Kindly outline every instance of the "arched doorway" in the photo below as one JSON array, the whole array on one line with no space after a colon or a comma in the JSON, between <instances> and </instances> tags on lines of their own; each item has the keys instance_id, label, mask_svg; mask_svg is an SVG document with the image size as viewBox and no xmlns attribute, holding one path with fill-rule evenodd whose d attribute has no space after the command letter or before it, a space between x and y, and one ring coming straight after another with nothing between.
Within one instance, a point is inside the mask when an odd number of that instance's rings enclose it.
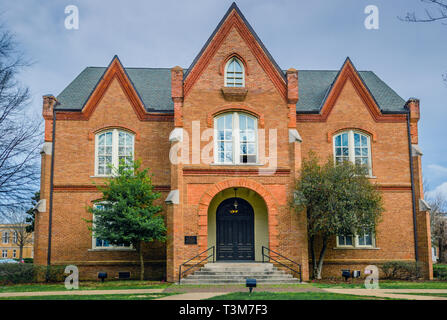
<instances>
[{"instance_id":1,"label":"arched doorway","mask_svg":"<svg viewBox=\"0 0 447 320\"><path fill-rule=\"evenodd\" d=\"M217 260L255 260L254 244L255 240L254 233L254 211L249 202L241 198L233 197L222 201L218 207L216 213L216 234L217 256Z\"/></svg>"}]
</instances>

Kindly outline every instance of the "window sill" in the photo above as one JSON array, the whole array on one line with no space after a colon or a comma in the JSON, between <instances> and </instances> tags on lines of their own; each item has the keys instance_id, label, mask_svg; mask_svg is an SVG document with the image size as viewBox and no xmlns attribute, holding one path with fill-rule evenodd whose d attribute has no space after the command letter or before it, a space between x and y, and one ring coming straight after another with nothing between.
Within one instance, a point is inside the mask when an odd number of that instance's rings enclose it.
<instances>
[{"instance_id":1,"label":"window sill","mask_svg":"<svg viewBox=\"0 0 447 320\"><path fill-rule=\"evenodd\" d=\"M88 249L89 252L106 251L136 251L136 249L132 248L121 248L111 247L109 248L96 248Z\"/></svg>"},{"instance_id":2,"label":"window sill","mask_svg":"<svg viewBox=\"0 0 447 320\"><path fill-rule=\"evenodd\" d=\"M90 176L90 178L110 178L114 176L111 175L92 175L94 176Z\"/></svg>"},{"instance_id":3,"label":"window sill","mask_svg":"<svg viewBox=\"0 0 447 320\"><path fill-rule=\"evenodd\" d=\"M366 247L334 247L333 250L380 250L380 248L376 247L368 247L364 246Z\"/></svg>"},{"instance_id":4,"label":"window sill","mask_svg":"<svg viewBox=\"0 0 447 320\"><path fill-rule=\"evenodd\" d=\"M265 164L257 163L238 163L240 164L232 163L210 163L211 166L232 166L230 167L239 166L262 166Z\"/></svg>"},{"instance_id":5,"label":"window sill","mask_svg":"<svg viewBox=\"0 0 447 320\"><path fill-rule=\"evenodd\" d=\"M367 174L366 178L371 179L377 179L377 177L376 176L368 175Z\"/></svg>"}]
</instances>

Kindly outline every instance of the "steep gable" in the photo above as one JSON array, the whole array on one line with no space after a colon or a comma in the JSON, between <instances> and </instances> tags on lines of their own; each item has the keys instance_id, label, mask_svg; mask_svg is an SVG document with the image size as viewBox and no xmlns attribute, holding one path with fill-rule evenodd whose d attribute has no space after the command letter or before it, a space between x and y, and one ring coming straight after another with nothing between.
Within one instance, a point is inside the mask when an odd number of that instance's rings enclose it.
<instances>
[{"instance_id":1,"label":"steep gable","mask_svg":"<svg viewBox=\"0 0 447 320\"><path fill-rule=\"evenodd\" d=\"M263 44L241 12L235 3L233 3L193 62L185 74L184 87L184 93L186 97L192 87L222 44L225 39L231 30L235 28L242 37L264 71L272 81L280 93L285 99L287 90L285 75Z\"/></svg>"}]
</instances>

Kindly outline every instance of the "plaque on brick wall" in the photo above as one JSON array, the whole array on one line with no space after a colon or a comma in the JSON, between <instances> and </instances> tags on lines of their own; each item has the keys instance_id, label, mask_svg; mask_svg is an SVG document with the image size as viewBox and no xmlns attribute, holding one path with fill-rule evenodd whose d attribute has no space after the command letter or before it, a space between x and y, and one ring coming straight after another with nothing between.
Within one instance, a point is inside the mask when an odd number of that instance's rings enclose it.
<instances>
[{"instance_id":1,"label":"plaque on brick wall","mask_svg":"<svg viewBox=\"0 0 447 320\"><path fill-rule=\"evenodd\" d=\"M185 240L184 243L187 244L197 244L197 236L185 236Z\"/></svg>"}]
</instances>

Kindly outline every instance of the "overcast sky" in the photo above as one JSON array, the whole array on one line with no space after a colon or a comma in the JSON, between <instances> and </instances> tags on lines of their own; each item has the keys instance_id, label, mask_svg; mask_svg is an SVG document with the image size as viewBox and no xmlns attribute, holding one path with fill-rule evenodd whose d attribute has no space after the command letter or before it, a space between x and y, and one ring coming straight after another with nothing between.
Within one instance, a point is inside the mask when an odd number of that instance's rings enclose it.
<instances>
[{"instance_id":1,"label":"overcast sky","mask_svg":"<svg viewBox=\"0 0 447 320\"><path fill-rule=\"evenodd\" d=\"M419 143L423 153L423 172L431 190L443 191L447 197L447 176L446 107L447 85L442 80L442 74L447 72L447 26L440 22L411 24L397 19L412 10L423 15L427 5L418 0L311 0L239 0L237 4L281 68L338 70L348 55L359 70L372 70L404 99L417 96L421 101L421 120L419 124ZM102 1L94 0L74 1L0 0L1 21L14 33L26 54L36 63L21 74L22 81L31 88L33 99L31 107L37 113L41 113L42 95L51 93L57 96L86 66L106 66L116 53L126 67L171 67L177 65L188 67L232 2L225 0ZM65 9L69 5L76 5L79 9L79 30L67 30L64 25ZM379 10L379 30L369 30L364 27L365 9L369 5L376 5Z\"/></svg>"}]
</instances>

